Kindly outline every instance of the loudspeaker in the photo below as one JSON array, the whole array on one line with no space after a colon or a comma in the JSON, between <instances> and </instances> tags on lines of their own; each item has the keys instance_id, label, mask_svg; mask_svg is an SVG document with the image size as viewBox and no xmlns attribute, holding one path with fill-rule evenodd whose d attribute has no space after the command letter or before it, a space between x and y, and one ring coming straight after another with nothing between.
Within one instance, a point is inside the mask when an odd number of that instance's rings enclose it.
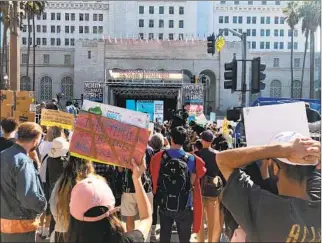
<instances>
[{"instance_id":1,"label":"loudspeaker","mask_svg":"<svg viewBox=\"0 0 322 243\"><path fill-rule=\"evenodd\" d=\"M242 117L240 117L241 115L241 110L237 109L230 109L232 110L227 110L227 116L226 114L227 120L228 120L236 122Z\"/></svg>"}]
</instances>

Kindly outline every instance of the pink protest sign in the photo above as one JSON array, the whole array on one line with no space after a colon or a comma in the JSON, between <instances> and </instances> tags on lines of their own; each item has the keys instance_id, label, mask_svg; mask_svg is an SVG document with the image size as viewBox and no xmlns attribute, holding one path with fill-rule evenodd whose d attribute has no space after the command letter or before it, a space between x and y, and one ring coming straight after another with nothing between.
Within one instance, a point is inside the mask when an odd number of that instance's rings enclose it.
<instances>
[{"instance_id":1,"label":"pink protest sign","mask_svg":"<svg viewBox=\"0 0 322 243\"><path fill-rule=\"evenodd\" d=\"M135 126L122 123L119 121L89 113L81 113L77 118L70 146L70 153L74 156L98 162L129 168L132 158L138 164L140 163L145 153L150 131L148 129L140 128Z\"/></svg>"}]
</instances>

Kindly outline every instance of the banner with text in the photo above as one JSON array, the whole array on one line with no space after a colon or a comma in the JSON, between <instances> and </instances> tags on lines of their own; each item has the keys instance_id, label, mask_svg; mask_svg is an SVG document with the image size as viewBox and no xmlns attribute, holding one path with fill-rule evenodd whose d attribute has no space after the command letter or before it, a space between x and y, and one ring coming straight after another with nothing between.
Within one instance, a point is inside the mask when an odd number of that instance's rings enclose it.
<instances>
[{"instance_id":1,"label":"banner with text","mask_svg":"<svg viewBox=\"0 0 322 243\"><path fill-rule=\"evenodd\" d=\"M52 126L56 126L60 127L64 129L73 130L74 124L74 115L69 113L64 112L55 110L42 109L41 114L41 123L40 125L52 127Z\"/></svg>"},{"instance_id":2,"label":"banner with text","mask_svg":"<svg viewBox=\"0 0 322 243\"><path fill-rule=\"evenodd\" d=\"M123 123L136 126L143 128L148 128L149 124L149 115L144 113L118 107L100 103L94 102L88 100L84 100L83 103L82 110L112 119L117 120Z\"/></svg>"},{"instance_id":3,"label":"banner with text","mask_svg":"<svg viewBox=\"0 0 322 243\"><path fill-rule=\"evenodd\" d=\"M77 118L70 146L70 151L73 156L82 158L97 162L130 168L132 158L137 164L140 164L145 152L150 133L148 129L141 128L123 123L119 121L94 114L86 112L80 114Z\"/></svg>"},{"instance_id":4,"label":"banner with text","mask_svg":"<svg viewBox=\"0 0 322 243\"><path fill-rule=\"evenodd\" d=\"M103 101L103 84L99 82L95 81L85 81L84 84L84 91L83 96L84 94L84 99L86 99L88 100L102 103Z\"/></svg>"},{"instance_id":5,"label":"banner with text","mask_svg":"<svg viewBox=\"0 0 322 243\"><path fill-rule=\"evenodd\" d=\"M183 103L184 105L189 104L194 104L203 105L204 101L204 95L203 84L184 84L183 87Z\"/></svg>"}]
</instances>

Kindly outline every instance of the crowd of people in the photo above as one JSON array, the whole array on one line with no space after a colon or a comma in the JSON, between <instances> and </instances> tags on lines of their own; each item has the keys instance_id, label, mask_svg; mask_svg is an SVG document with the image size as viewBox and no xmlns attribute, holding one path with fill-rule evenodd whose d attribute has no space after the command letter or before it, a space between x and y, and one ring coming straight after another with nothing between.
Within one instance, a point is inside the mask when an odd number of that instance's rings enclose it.
<instances>
[{"instance_id":1,"label":"crowd of people","mask_svg":"<svg viewBox=\"0 0 322 243\"><path fill-rule=\"evenodd\" d=\"M170 242L173 231L177 231L180 242L190 242L192 234L196 233L196 242L220 242L223 235L231 242L296 242L321 241L321 203L320 142L305 137L295 132L283 132L275 136L270 143L265 146L234 148L229 140L233 137L234 129L230 126L227 134L223 134L222 129L215 123L202 127L186 123L180 124L170 121L161 125L156 124L147 146L145 154L140 165L133 163L130 169L89 161L72 156L69 152L69 142L73 132L57 127L43 127L33 122L25 122L20 124L12 118L4 118L1 122L2 137L0 139L1 163L1 242L34 242L38 239L50 238L51 242L149 242ZM68 111L77 115L77 111L68 103ZM50 106L43 104L47 108L56 109L54 100Z\"/></svg>"}]
</instances>

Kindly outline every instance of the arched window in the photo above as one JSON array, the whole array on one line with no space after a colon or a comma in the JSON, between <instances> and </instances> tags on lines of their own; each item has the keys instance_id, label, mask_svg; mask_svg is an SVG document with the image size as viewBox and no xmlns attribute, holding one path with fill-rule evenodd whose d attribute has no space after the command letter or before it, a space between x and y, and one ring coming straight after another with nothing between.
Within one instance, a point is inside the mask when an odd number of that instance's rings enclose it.
<instances>
[{"instance_id":1,"label":"arched window","mask_svg":"<svg viewBox=\"0 0 322 243\"><path fill-rule=\"evenodd\" d=\"M65 99L68 100L72 100L73 98L73 79L70 77L64 77L61 81L61 92L65 95Z\"/></svg>"},{"instance_id":2,"label":"arched window","mask_svg":"<svg viewBox=\"0 0 322 243\"><path fill-rule=\"evenodd\" d=\"M270 85L270 97L279 98L283 97L282 96L282 86L280 81L278 80L273 80Z\"/></svg>"},{"instance_id":3,"label":"arched window","mask_svg":"<svg viewBox=\"0 0 322 243\"><path fill-rule=\"evenodd\" d=\"M31 81L30 77L24 76L22 76L20 80L20 90L23 91L31 91L32 89Z\"/></svg>"},{"instance_id":4,"label":"arched window","mask_svg":"<svg viewBox=\"0 0 322 243\"><path fill-rule=\"evenodd\" d=\"M52 79L50 77L46 76L45 76L41 78L40 85L40 94L39 96L41 101L47 101L52 99L53 98L52 93Z\"/></svg>"},{"instance_id":5,"label":"arched window","mask_svg":"<svg viewBox=\"0 0 322 243\"><path fill-rule=\"evenodd\" d=\"M294 80L293 87L293 93L292 97L295 98L301 98L302 94L301 96L301 81L297 80Z\"/></svg>"}]
</instances>

